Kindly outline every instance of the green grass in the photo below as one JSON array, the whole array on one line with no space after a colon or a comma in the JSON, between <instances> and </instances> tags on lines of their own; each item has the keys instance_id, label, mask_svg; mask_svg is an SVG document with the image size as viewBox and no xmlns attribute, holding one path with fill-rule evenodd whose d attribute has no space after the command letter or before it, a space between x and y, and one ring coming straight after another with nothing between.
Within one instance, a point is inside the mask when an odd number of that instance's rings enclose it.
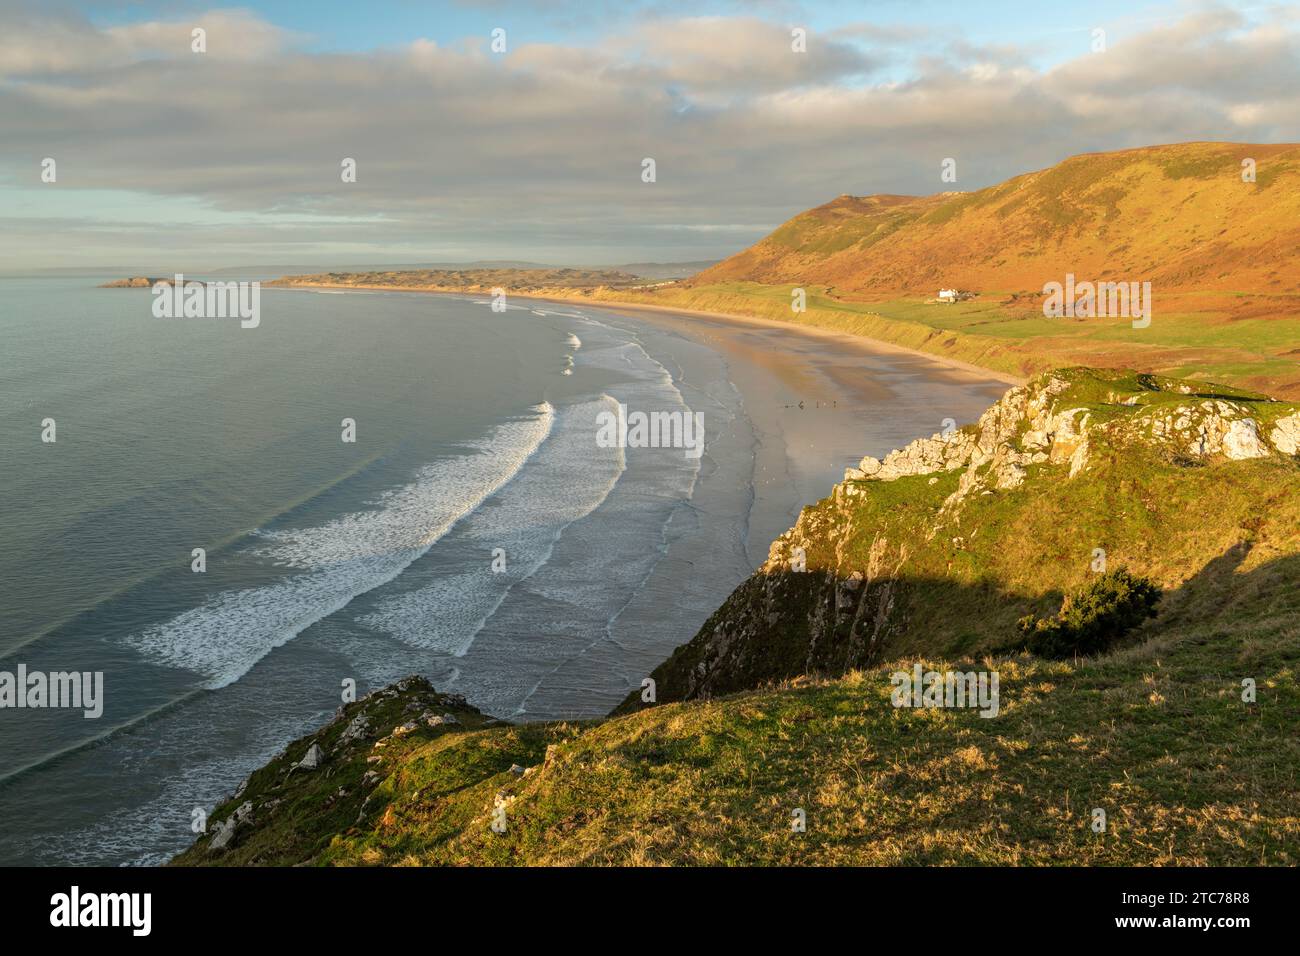
<instances>
[{"instance_id":1,"label":"green grass","mask_svg":"<svg viewBox=\"0 0 1300 956\"><path fill-rule=\"evenodd\" d=\"M1000 680L1000 714L986 719L973 711L897 709L890 704L890 672L911 669L911 657L832 681L813 681L704 702L668 705L590 725L544 725L451 733L412 745L392 760L372 811L360 824L340 829L323 847L300 840L306 820L296 819L297 846L264 827L225 856L192 850L181 863L313 863L319 865L808 865L1188 865L1293 865L1300 861L1300 824L1293 798L1300 783L1300 743L1293 731L1300 714L1295 631L1259 620L1231 635L1204 626L1149 642L1109 659L1083 664L1040 661L1027 656L971 661L925 660L927 668L997 669ZM505 833L490 829L496 795L508 797ZM1241 701L1242 676L1257 680L1257 703ZM1108 814L1106 833L1091 831L1091 810L1100 807ZM792 832L794 809L806 811L807 832ZM523 778L508 771L512 761L534 768Z\"/></svg>"},{"instance_id":2,"label":"green grass","mask_svg":"<svg viewBox=\"0 0 1300 956\"><path fill-rule=\"evenodd\" d=\"M1153 295L1153 322L1145 329L1133 329L1129 318L1055 319L1042 316L1040 300L986 291L978 299L945 305L917 298L863 301L842 298L831 288L806 285L808 312L791 313L791 286L738 281L637 291L601 290L601 299L746 315L860 335L1017 376L1030 376L1048 368L1069 365L1109 367L1139 365L1149 372L1181 376L1202 368L1211 381L1227 381L1286 397L1300 397L1300 366L1294 353L1300 345L1300 309L1294 295L1219 293ZM1267 311L1258 317L1228 319L1243 298L1262 304Z\"/></svg>"}]
</instances>

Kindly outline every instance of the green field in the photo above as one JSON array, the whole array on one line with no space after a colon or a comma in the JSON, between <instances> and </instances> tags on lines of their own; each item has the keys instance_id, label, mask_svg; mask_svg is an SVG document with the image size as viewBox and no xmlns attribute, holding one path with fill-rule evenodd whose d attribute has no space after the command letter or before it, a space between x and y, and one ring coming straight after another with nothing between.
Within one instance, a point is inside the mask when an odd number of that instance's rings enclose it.
<instances>
[{"instance_id":1,"label":"green field","mask_svg":"<svg viewBox=\"0 0 1300 956\"><path fill-rule=\"evenodd\" d=\"M1300 397L1300 295L1174 294L1156 298L1151 326L1135 330L1128 319L1054 319L1043 316L1038 300L1013 299L1010 294L987 293L974 300L942 305L919 299L857 301L838 297L833 289L807 287L807 313L791 312L791 288L745 281L634 291L601 290L600 298L765 318L857 334L1022 377L1058 366L1132 367L1156 373L1239 385L1283 397ZM1236 318L1246 307L1261 315Z\"/></svg>"}]
</instances>

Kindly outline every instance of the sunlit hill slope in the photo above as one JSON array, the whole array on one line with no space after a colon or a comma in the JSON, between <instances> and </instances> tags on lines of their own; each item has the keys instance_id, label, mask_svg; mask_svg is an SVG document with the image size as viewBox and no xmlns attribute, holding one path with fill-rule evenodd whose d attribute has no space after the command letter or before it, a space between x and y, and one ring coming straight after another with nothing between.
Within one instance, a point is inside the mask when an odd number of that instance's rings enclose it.
<instances>
[{"instance_id":1,"label":"sunlit hill slope","mask_svg":"<svg viewBox=\"0 0 1300 956\"><path fill-rule=\"evenodd\" d=\"M689 279L653 290L601 289L600 298L759 317L846 331L1024 377L1059 366L1122 367L1261 390L1284 398L1300 395L1300 145L1190 143L1079 156L985 189L924 196L845 196L798 215L751 247ZM1043 309L1045 283L1064 282L1068 273L1089 282L1151 282L1152 323L1136 330L1124 316L1048 318ZM954 304L936 302L940 288L956 289L971 296ZM806 290L807 312L791 310L794 288Z\"/></svg>"},{"instance_id":2,"label":"sunlit hill slope","mask_svg":"<svg viewBox=\"0 0 1300 956\"><path fill-rule=\"evenodd\" d=\"M1076 156L1048 169L1023 175L986 189L926 196L843 196L793 218L751 248L699 274L695 283L742 280L777 283L808 282L830 285L842 292L935 294L941 285L982 292L1036 293L1067 270L1092 280L1149 280L1158 290L1300 293L1300 146L1196 143ZM1242 161L1255 160L1255 182L1244 182Z\"/></svg>"}]
</instances>

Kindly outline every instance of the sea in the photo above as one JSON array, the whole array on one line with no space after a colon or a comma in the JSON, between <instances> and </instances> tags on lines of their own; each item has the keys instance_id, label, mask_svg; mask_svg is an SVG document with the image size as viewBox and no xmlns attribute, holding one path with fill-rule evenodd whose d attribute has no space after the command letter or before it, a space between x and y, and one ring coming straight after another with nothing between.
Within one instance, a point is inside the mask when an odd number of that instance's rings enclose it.
<instances>
[{"instance_id":1,"label":"sea","mask_svg":"<svg viewBox=\"0 0 1300 956\"><path fill-rule=\"evenodd\" d=\"M158 864L189 845L194 820L231 794L244 776L330 717L345 700L416 673L503 720L583 719L606 714L705 619L765 556L767 543L866 449L865 425L838 428L835 447L808 451L815 461L755 527L758 466L773 439L754 423L725 358L699 342L599 309L512 299L498 312L486 296L262 288L258 327L244 329L237 318L157 318L149 289L98 289L102 277L0 278L0 671L102 673L102 715L71 708L0 708L0 864ZM645 412L703 413L706 453L598 443L597 421L620 406ZM978 415L990 393L952 385L948 407ZM923 431L909 419L895 425L901 439Z\"/></svg>"}]
</instances>

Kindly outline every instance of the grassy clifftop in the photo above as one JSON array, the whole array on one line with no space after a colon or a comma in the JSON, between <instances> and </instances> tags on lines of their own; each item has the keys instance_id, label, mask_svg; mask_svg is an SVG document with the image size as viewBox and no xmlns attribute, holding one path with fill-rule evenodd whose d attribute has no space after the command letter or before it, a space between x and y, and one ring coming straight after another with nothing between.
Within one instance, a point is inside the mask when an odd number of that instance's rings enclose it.
<instances>
[{"instance_id":1,"label":"grassy clifftop","mask_svg":"<svg viewBox=\"0 0 1300 956\"><path fill-rule=\"evenodd\" d=\"M662 696L675 699L730 692L808 672L838 671L906 653L956 655L993 652L1014 639L1018 619L1028 614L1048 615L1096 574L1096 561L1139 572L1167 590L1161 616L1149 629L1156 634L1182 618L1236 629L1245 610L1269 608L1288 614L1300 612L1295 560L1300 554L1300 473L1296 457L1300 420L1297 406L1234 389L1126 372L1072 369L1047 374L1011 391L972 425L913 443L880 461L865 458L826 499L804 510L795 527L773 544L766 566L734 592L699 634L654 673Z\"/></svg>"},{"instance_id":2,"label":"grassy clifftop","mask_svg":"<svg viewBox=\"0 0 1300 956\"><path fill-rule=\"evenodd\" d=\"M311 864L318 865L981 864L1294 865L1300 861L1300 822L1295 809L1300 753L1293 730L1300 715L1295 629L1253 619L1237 634L1210 627L1171 631L1164 640L1089 664L1043 662L1026 656L991 661L1001 675L1002 710L994 720L969 711L896 709L890 705L889 664L828 681L809 680L715 700L665 705L603 722L425 730L387 742L379 763L365 764L372 739L353 754L330 754L333 775L285 777L291 759L271 764L240 798L219 808L216 820L249 802L254 807L228 851L210 851L207 837L175 861L184 865ZM377 774L364 813L330 813L329 802L338 789L355 787L367 771ZM1241 702L1238 674L1257 675L1258 703ZM492 832L493 807L506 800L506 832ZM1094 807L1108 812L1106 834L1089 829ZM806 833L791 831L795 808L806 811ZM930 658L936 669L963 663Z\"/></svg>"},{"instance_id":3,"label":"grassy clifftop","mask_svg":"<svg viewBox=\"0 0 1300 956\"><path fill-rule=\"evenodd\" d=\"M504 725L414 678L346 707L333 724L291 746L214 812L208 833L177 860L181 864L918 864L1294 864L1300 861L1300 684L1300 409L1239 390L1122 372L1073 369L1051 373L1010 392L974 425L912 444L881 461L866 459L774 545L767 565L733 595L697 635L656 672L658 705L631 696L617 717L582 723ZM1098 548L1107 562L1149 577L1166 588L1158 616L1094 659L1048 661L1014 648L1020 616L1051 613L1094 574ZM1001 703L995 718L962 708L914 709L893 706L891 675L921 662L930 670L997 671ZM1097 809L1107 814L1104 833L1091 827ZM791 828L797 809L804 812L806 832Z\"/></svg>"}]
</instances>

